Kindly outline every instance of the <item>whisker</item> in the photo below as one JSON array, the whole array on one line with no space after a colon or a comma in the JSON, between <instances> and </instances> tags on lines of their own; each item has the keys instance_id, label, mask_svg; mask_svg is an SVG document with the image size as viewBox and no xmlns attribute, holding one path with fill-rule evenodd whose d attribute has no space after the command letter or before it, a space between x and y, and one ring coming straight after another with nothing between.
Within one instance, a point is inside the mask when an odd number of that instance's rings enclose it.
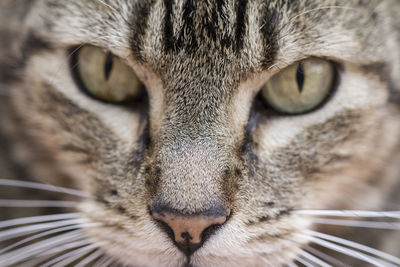
<instances>
[{"instance_id":1,"label":"whisker","mask_svg":"<svg viewBox=\"0 0 400 267\"><path fill-rule=\"evenodd\" d=\"M87 221L86 219L72 219L70 220L66 220L48 223L37 224L25 226L18 227L1 231L0 234L0 239L3 241L33 233L38 232L43 230L47 230L56 228L69 225L76 225L80 223L83 223Z\"/></svg>"},{"instance_id":2,"label":"whisker","mask_svg":"<svg viewBox=\"0 0 400 267\"><path fill-rule=\"evenodd\" d=\"M70 201L63 201L43 200L24 200L4 199L0 199L0 207L74 207L80 202Z\"/></svg>"},{"instance_id":3,"label":"whisker","mask_svg":"<svg viewBox=\"0 0 400 267\"><path fill-rule=\"evenodd\" d=\"M297 241L292 239L287 239L285 240L291 241L300 245L302 245L302 248L295 259L294 260L299 262L306 266L307 266L311 264L312 267L316 263L319 265L317 266L328 267L332 267L332 266L311 254L305 251L307 246L308 247L311 248L311 247L307 245L301 244Z\"/></svg>"},{"instance_id":4,"label":"whisker","mask_svg":"<svg viewBox=\"0 0 400 267\"><path fill-rule=\"evenodd\" d=\"M59 266L57 267L63 266L67 266L69 262L70 263L76 260L80 257L81 257L90 250L96 248L97 246L93 244L90 244L71 251L53 259L44 264L41 265L41 267L48 267L52 265L53 265L53 267ZM78 256L78 257L75 256L79 255ZM86 253L81 253L84 252Z\"/></svg>"},{"instance_id":5,"label":"whisker","mask_svg":"<svg viewBox=\"0 0 400 267\"><path fill-rule=\"evenodd\" d=\"M64 260L59 262L59 263L54 265L54 267L59 267L70 266L68 265L75 261L76 261L81 258L86 256L86 255L90 254L97 249L98 249L98 246L93 244L92 244L80 249L79 251L76 251L75 257L74 255L70 255L70 257Z\"/></svg>"},{"instance_id":6,"label":"whisker","mask_svg":"<svg viewBox=\"0 0 400 267\"><path fill-rule=\"evenodd\" d=\"M322 246L341 253L361 260L369 263L376 266L397 267L397 266L389 263L385 261L380 260L376 258L355 250L338 245L335 244L317 237L310 236L302 234L295 234L297 235L303 237L301 238L306 238L311 242L318 244Z\"/></svg>"},{"instance_id":7,"label":"whisker","mask_svg":"<svg viewBox=\"0 0 400 267\"><path fill-rule=\"evenodd\" d=\"M117 10L108 4L101 0L97 0L97 1L111 9L116 12L117 12Z\"/></svg>"},{"instance_id":8,"label":"whisker","mask_svg":"<svg viewBox=\"0 0 400 267\"><path fill-rule=\"evenodd\" d=\"M93 264L93 267L98 267L109 266L107 265L113 261L113 260L110 256L106 255L105 255L101 257L100 257L98 261Z\"/></svg>"},{"instance_id":9,"label":"whisker","mask_svg":"<svg viewBox=\"0 0 400 267\"><path fill-rule=\"evenodd\" d=\"M132 23L123 15L121 11L116 9L110 5L106 3L102 0L96 0L98 1L112 10L119 14L121 19L129 26L132 26Z\"/></svg>"},{"instance_id":10,"label":"whisker","mask_svg":"<svg viewBox=\"0 0 400 267\"><path fill-rule=\"evenodd\" d=\"M331 265L323 261L307 252L303 250L300 253L300 255L304 258L308 260L312 263L318 264L319 266L326 267L332 267Z\"/></svg>"},{"instance_id":11,"label":"whisker","mask_svg":"<svg viewBox=\"0 0 400 267\"><path fill-rule=\"evenodd\" d=\"M307 267L314 267L313 264L304 259L300 257L296 257L295 260L299 262L303 265Z\"/></svg>"},{"instance_id":12,"label":"whisker","mask_svg":"<svg viewBox=\"0 0 400 267\"><path fill-rule=\"evenodd\" d=\"M22 181L18 180L4 179L0 179L0 185L5 186L13 186L18 187L35 189L60 193L64 193L70 195L78 196L84 198L94 199L94 198L85 192L79 190L68 188L57 186L41 183Z\"/></svg>"},{"instance_id":13,"label":"whisker","mask_svg":"<svg viewBox=\"0 0 400 267\"><path fill-rule=\"evenodd\" d=\"M98 226L98 223L86 223L88 224L83 224L67 226L54 229L37 234L24 239L14 243L0 250L0 254L4 253L14 248L24 244L30 241L46 236L61 232L77 229L84 227Z\"/></svg>"},{"instance_id":14,"label":"whisker","mask_svg":"<svg viewBox=\"0 0 400 267\"><path fill-rule=\"evenodd\" d=\"M92 267L96 267L100 266L99 263L104 262L105 259L108 259L109 256L108 256L104 254L105 255L100 256L97 260L98 261L95 261L92 265Z\"/></svg>"},{"instance_id":15,"label":"whisker","mask_svg":"<svg viewBox=\"0 0 400 267\"><path fill-rule=\"evenodd\" d=\"M284 264L286 265L284 266L291 267L297 267L297 264L293 262L289 262Z\"/></svg>"},{"instance_id":16,"label":"whisker","mask_svg":"<svg viewBox=\"0 0 400 267\"><path fill-rule=\"evenodd\" d=\"M353 10L357 10L357 9L353 7L343 6L335 6L331 5L333 6L324 6L311 9L305 11L294 16L289 19L289 23L290 22L295 19L299 17L308 13L309 13L320 10L327 9L340 9Z\"/></svg>"},{"instance_id":17,"label":"whisker","mask_svg":"<svg viewBox=\"0 0 400 267\"><path fill-rule=\"evenodd\" d=\"M340 226L356 227L367 228L381 229L394 230L399 230L400 228L400 223L390 222L368 221L350 220L330 219L320 218L316 218L312 220L314 223L319 224L335 225Z\"/></svg>"},{"instance_id":18,"label":"whisker","mask_svg":"<svg viewBox=\"0 0 400 267\"><path fill-rule=\"evenodd\" d=\"M394 256L384 252L364 245L348 240L334 236L314 231L310 230L305 230L305 232L313 236L314 236L327 240L331 241L351 247L371 254L387 260L396 264L400 265L400 258Z\"/></svg>"},{"instance_id":19,"label":"whisker","mask_svg":"<svg viewBox=\"0 0 400 267\"><path fill-rule=\"evenodd\" d=\"M0 222L0 229L3 228L25 224L36 223L36 222L55 221L65 219L70 219L77 218L81 215L78 213L62 213L60 214L46 215L38 216L26 217L1 221Z\"/></svg>"},{"instance_id":20,"label":"whisker","mask_svg":"<svg viewBox=\"0 0 400 267\"><path fill-rule=\"evenodd\" d=\"M353 7L345 6L332 5L330 6L323 6L311 9L308 9L300 13L289 18L288 22L280 26L278 30L276 31L277 33L282 32L285 28L289 28L293 23L294 20L303 15L320 10L329 9L334 9L353 10L357 10L357 9ZM281 38L278 39L278 40L279 41Z\"/></svg>"},{"instance_id":21,"label":"whisker","mask_svg":"<svg viewBox=\"0 0 400 267\"><path fill-rule=\"evenodd\" d=\"M61 235L41 241L35 243L7 253L0 255L0 266L4 266L13 265L20 262L24 261L29 258L50 248L52 248L61 244L65 244L66 242L81 239L83 235L83 230L79 229L80 230L75 230Z\"/></svg>"},{"instance_id":22,"label":"whisker","mask_svg":"<svg viewBox=\"0 0 400 267\"><path fill-rule=\"evenodd\" d=\"M266 259L263 259L262 263L264 266L273 267L271 263L269 263L271 262Z\"/></svg>"},{"instance_id":23,"label":"whisker","mask_svg":"<svg viewBox=\"0 0 400 267\"><path fill-rule=\"evenodd\" d=\"M303 248L306 251L313 254L318 257L334 265L335 266L343 267L347 267L348 266L344 263L335 258L320 251L308 245L304 245Z\"/></svg>"},{"instance_id":24,"label":"whisker","mask_svg":"<svg viewBox=\"0 0 400 267\"><path fill-rule=\"evenodd\" d=\"M103 252L99 250L97 250L90 254L75 266L78 267L83 267L95 260L103 255Z\"/></svg>"},{"instance_id":25,"label":"whisker","mask_svg":"<svg viewBox=\"0 0 400 267\"><path fill-rule=\"evenodd\" d=\"M36 256L34 257L38 258L39 256L39 260L36 261L36 263L39 263L44 261L53 256L75 248L80 247L91 244L91 241L87 239L84 235L81 235L81 236L72 240L70 240L71 242L63 244L61 244L53 248L41 252ZM81 226L84 226L85 228L89 227L93 227L98 226L103 224L97 222L95 223L82 224Z\"/></svg>"},{"instance_id":26,"label":"whisker","mask_svg":"<svg viewBox=\"0 0 400 267\"><path fill-rule=\"evenodd\" d=\"M112 259L111 255L104 263L103 261L103 265L100 266L110 266L111 264L115 264L115 261L113 257Z\"/></svg>"},{"instance_id":27,"label":"whisker","mask_svg":"<svg viewBox=\"0 0 400 267\"><path fill-rule=\"evenodd\" d=\"M50 257L56 254L59 254L66 251L79 247L90 244L91 242L87 240L85 236L82 235L81 237L71 241L71 242L64 244L62 244L49 250L44 251L39 254L39 256L49 256L50 254ZM48 258L49 257L45 258L48 259ZM43 258L42 261L44 260Z\"/></svg>"},{"instance_id":28,"label":"whisker","mask_svg":"<svg viewBox=\"0 0 400 267\"><path fill-rule=\"evenodd\" d=\"M90 242L83 237L81 237L69 243L61 245L51 249L40 252L38 254L34 255L30 258L25 259L25 263L29 263L28 267L33 266L39 265L42 266L43 262L47 261L53 257L71 249L75 249L90 244Z\"/></svg>"},{"instance_id":29,"label":"whisker","mask_svg":"<svg viewBox=\"0 0 400 267\"><path fill-rule=\"evenodd\" d=\"M400 219L400 211L372 211L352 210L295 210L290 212L292 213L290 214L310 215L315 216L322 216L343 217L355 217L376 218L383 217Z\"/></svg>"}]
</instances>

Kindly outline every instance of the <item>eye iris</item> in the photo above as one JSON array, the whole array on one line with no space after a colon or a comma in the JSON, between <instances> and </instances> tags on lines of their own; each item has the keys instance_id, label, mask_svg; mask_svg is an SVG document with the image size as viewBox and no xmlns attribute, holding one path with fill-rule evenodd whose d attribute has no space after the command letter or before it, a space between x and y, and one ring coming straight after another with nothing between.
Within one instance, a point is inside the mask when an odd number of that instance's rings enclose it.
<instances>
[{"instance_id":1,"label":"eye iris","mask_svg":"<svg viewBox=\"0 0 400 267\"><path fill-rule=\"evenodd\" d=\"M302 62L301 61L298 65L298 67L296 73L296 80L298 85L298 89L300 93L303 91L304 79L304 71Z\"/></svg>"},{"instance_id":2,"label":"eye iris","mask_svg":"<svg viewBox=\"0 0 400 267\"><path fill-rule=\"evenodd\" d=\"M76 52L71 62L71 66L75 80L82 91L86 93L93 98L106 102L118 104L119 103L128 103L128 101L139 101L144 95L144 86L134 72L131 67L124 63L122 59L108 51L106 51L102 48L90 45L85 45Z\"/></svg>"},{"instance_id":3,"label":"eye iris","mask_svg":"<svg viewBox=\"0 0 400 267\"><path fill-rule=\"evenodd\" d=\"M327 60L312 57L295 63L282 70L271 78L264 86L261 92L262 99L268 106L277 111L284 114L301 114L311 111L319 106L327 98L333 87L335 75L333 63Z\"/></svg>"},{"instance_id":4,"label":"eye iris","mask_svg":"<svg viewBox=\"0 0 400 267\"><path fill-rule=\"evenodd\" d=\"M111 52L108 52L106 56L105 64L104 69L104 74L105 80L108 80L110 76L113 65L113 56Z\"/></svg>"}]
</instances>

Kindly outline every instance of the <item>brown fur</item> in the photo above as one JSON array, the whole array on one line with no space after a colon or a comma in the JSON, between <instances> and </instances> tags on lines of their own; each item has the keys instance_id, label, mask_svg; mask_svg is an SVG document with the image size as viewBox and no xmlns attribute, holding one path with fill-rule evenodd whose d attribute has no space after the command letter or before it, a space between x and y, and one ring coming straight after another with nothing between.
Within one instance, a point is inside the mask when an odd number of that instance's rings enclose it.
<instances>
[{"instance_id":1,"label":"brown fur","mask_svg":"<svg viewBox=\"0 0 400 267\"><path fill-rule=\"evenodd\" d=\"M400 119L396 97L400 88L400 22L397 15L400 9L397 1L165 1L64 1L38 0L29 5L22 1L4 1L0 6L0 90L1 128L1 136L9 145L7 161L15 164L31 178L53 184L78 188L94 196L96 200L82 200L78 208L86 218L104 225L86 230L89 239L118 262L139 266L175 266L189 264L196 266L279 266L294 260L306 241L295 235L312 227L312 218L293 215L290 211L298 209L381 209L391 201L387 195L399 188L398 168ZM339 76L335 91L324 105L310 113L294 116L281 115L265 108L256 96L262 86L271 76L292 63L310 56L322 57L336 62ZM100 46L120 57L134 70L146 86L148 102L126 107L97 102L79 91L71 75L69 58L72 48L85 43ZM149 209L153 206L166 207L186 215L198 214L216 208L231 210L229 220L189 259L180 251L152 218ZM391 242L389 249L397 250L400 244L383 235L382 247Z\"/></svg>"}]
</instances>

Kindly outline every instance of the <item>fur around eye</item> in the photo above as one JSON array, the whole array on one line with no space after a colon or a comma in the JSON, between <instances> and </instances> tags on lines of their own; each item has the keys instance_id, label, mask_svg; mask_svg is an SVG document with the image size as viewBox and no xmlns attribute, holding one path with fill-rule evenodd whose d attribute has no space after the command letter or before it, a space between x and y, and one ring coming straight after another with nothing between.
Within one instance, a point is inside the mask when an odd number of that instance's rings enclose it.
<instances>
[{"instance_id":1,"label":"fur around eye","mask_svg":"<svg viewBox=\"0 0 400 267\"><path fill-rule=\"evenodd\" d=\"M263 86L261 94L263 101L277 111L286 114L292 115L305 113L313 110L323 103L333 89L335 77L335 71L333 63L324 59L314 58L309 58L295 63L284 69L274 76Z\"/></svg>"},{"instance_id":2,"label":"fur around eye","mask_svg":"<svg viewBox=\"0 0 400 267\"><path fill-rule=\"evenodd\" d=\"M114 0L0 0L0 267L19 266L214 267L314 267L359 266L400 267L400 0L337 1L319 0L300 1L286 0L207 0Z\"/></svg>"},{"instance_id":3,"label":"fur around eye","mask_svg":"<svg viewBox=\"0 0 400 267\"><path fill-rule=\"evenodd\" d=\"M92 97L99 100L112 103L121 103L137 99L143 94L144 86L131 68L124 63L120 58L108 51L104 51L102 48L90 45L85 45L77 51L72 64L72 70L77 81L83 91Z\"/></svg>"}]
</instances>

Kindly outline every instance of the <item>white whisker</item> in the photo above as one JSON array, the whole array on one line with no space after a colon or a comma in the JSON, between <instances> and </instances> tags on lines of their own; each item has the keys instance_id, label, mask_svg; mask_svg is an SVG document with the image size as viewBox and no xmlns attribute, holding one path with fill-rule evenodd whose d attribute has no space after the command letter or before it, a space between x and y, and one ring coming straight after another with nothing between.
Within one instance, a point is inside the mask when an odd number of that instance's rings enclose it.
<instances>
[{"instance_id":1,"label":"white whisker","mask_svg":"<svg viewBox=\"0 0 400 267\"><path fill-rule=\"evenodd\" d=\"M43 232L29 237L12 244L2 249L0 249L0 254L4 253L16 247L38 238L46 236L65 231L73 230L78 229L84 227L88 227L97 226L100 224L96 223L89 223L85 224L73 225L70 226L62 227Z\"/></svg>"},{"instance_id":2,"label":"white whisker","mask_svg":"<svg viewBox=\"0 0 400 267\"><path fill-rule=\"evenodd\" d=\"M299 262L303 265L307 267L314 267L313 264L304 259L300 257L296 257L295 260Z\"/></svg>"},{"instance_id":3,"label":"white whisker","mask_svg":"<svg viewBox=\"0 0 400 267\"><path fill-rule=\"evenodd\" d=\"M13 219L2 221L0 221L0 228L5 228L7 227L33 223L39 222L52 221L56 221L64 219L69 219L78 218L80 214L78 213L63 213L59 214L47 215L39 216L25 217L21 218Z\"/></svg>"},{"instance_id":4,"label":"white whisker","mask_svg":"<svg viewBox=\"0 0 400 267\"><path fill-rule=\"evenodd\" d=\"M111 257L107 255L103 255L103 256L99 258L97 262L96 262L91 266L96 267L100 267L107 266L108 263L111 263L112 259Z\"/></svg>"},{"instance_id":5,"label":"white whisker","mask_svg":"<svg viewBox=\"0 0 400 267\"><path fill-rule=\"evenodd\" d=\"M289 21L290 22L295 19L308 13L320 10L327 9L340 9L353 10L357 10L356 8L347 6L323 6L321 7L315 8L304 11L303 12L296 15L290 18Z\"/></svg>"},{"instance_id":6,"label":"white whisker","mask_svg":"<svg viewBox=\"0 0 400 267\"><path fill-rule=\"evenodd\" d=\"M75 230L61 235L38 242L4 254L0 256L0 266L14 265L17 263L25 261L33 256L37 255L37 254L52 248L56 247L61 244L64 244L69 241L73 241L82 238L83 234L83 230L79 229L80 230Z\"/></svg>"},{"instance_id":7,"label":"white whisker","mask_svg":"<svg viewBox=\"0 0 400 267\"><path fill-rule=\"evenodd\" d=\"M320 251L308 245L304 245L303 248L304 250L309 252L326 261L334 265L335 266L342 267L346 267L348 266L344 263L335 258Z\"/></svg>"},{"instance_id":8,"label":"white whisker","mask_svg":"<svg viewBox=\"0 0 400 267\"><path fill-rule=\"evenodd\" d=\"M311 242L318 244L322 246L341 253L361 260L369 263L376 266L395 267L397 266L384 261L380 260L376 258L355 250L347 248L319 238L302 234L295 234L297 235L303 237L301 238L306 238Z\"/></svg>"},{"instance_id":9,"label":"white whisker","mask_svg":"<svg viewBox=\"0 0 400 267\"><path fill-rule=\"evenodd\" d=\"M47 223L36 224L32 225L18 227L1 231L0 234L0 238L3 242L4 241L14 238L37 232L44 230L47 230L56 228L69 225L76 225L80 223L83 223L87 221L86 219L72 219L70 220L65 220Z\"/></svg>"},{"instance_id":10,"label":"white whisker","mask_svg":"<svg viewBox=\"0 0 400 267\"><path fill-rule=\"evenodd\" d=\"M82 260L81 262L77 263L76 267L84 267L104 254L103 253L103 252L99 250L98 250L96 251L95 251Z\"/></svg>"},{"instance_id":11,"label":"white whisker","mask_svg":"<svg viewBox=\"0 0 400 267\"><path fill-rule=\"evenodd\" d=\"M298 267L296 266L298 265L293 262L292 262L285 263L285 266L290 267Z\"/></svg>"},{"instance_id":12,"label":"white whisker","mask_svg":"<svg viewBox=\"0 0 400 267\"><path fill-rule=\"evenodd\" d=\"M354 227L369 228L380 229L395 230L399 230L400 228L400 223L392 222L367 221L351 220L332 219L318 218L314 218L312 223L321 224L333 225L342 226Z\"/></svg>"},{"instance_id":13,"label":"white whisker","mask_svg":"<svg viewBox=\"0 0 400 267\"><path fill-rule=\"evenodd\" d=\"M46 256L50 255L51 256L53 255L62 253L71 249L72 249L86 245L90 244L91 242L87 240L85 236L82 235L80 238L71 241L71 242L64 244L62 244L49 250L44 251L39 254L39 256Z\"/></svg>"},{"instance_id":14,"label":"white whisker","mask_svg":"<svg viewBox=\"0 0 400 267\"><path fill-rule=\"evenodd\" d=\"M341 238L334 236L314 231L310 230L306 230L305 232L313 236L314 236L331 241L351 247L371 254L387 260L397 264L400 265L400 258L391 255L381 251L361 244Z\"/></svg>"},{"instance_id":15,"label":"white whisker","mask_svg":"<svg viewBox=\"0 0 400 267\"><path fill-rule=\"evenodd\" d=\"M81 238L76 239L69 243L65 244L40 252L36 255L32 255L32 257L25 259L25 263L29 263L28 267L33 266L40 265L47 261L51 258L62 253L71 249L75 249L82 246L89 245L90 243L86 238L82 236Z\"/></svg>"},{"instance_id":16,"label":"white whisker","mask_svg":"<svg viewBox=\"0 0 400 267\"><path fill-rule=\"evenodd\" d=\"M94 198L85 192L74 189L57 186L47 184L32 182L23 181L7 179L0 179L0 185L7 186L12 186L26 188L36 189L61 193L65 193L65 194L77 196L85 198L94 199Z\"/></svg>"},{"instance_id":17,"label":"white whisker","mask_svg":"<svg viewBox=\"0 0 400 267\"><path fill-rule=\"evenodd\" d=\"M81 258L84 257L89 254L96 250L98 247L97 245L91 244L87 246L80 249L78 250L80 251L76 251L75 255L69 255L69 258L63 260L53 266L54 267L61 267L68 266L75 261L76 261Z\"/></svg>"},{"instance_id":18,"label":"white whisker","mask_svg":"<svg viewBox=\"0 0 400 267\"><path fill-rule=\"evenodd\" d=\"M310 254L303 250L300 253L301 256L306 259L310 261L311 262L323 267L332 267L331 265Z\"/></svg>"},{"instance_id":19,"label":"white whisker","mask_svg":"<svg viewBox=\"0 0 400 267\"><path fill-rule=\"evenodd\" d=\"M112 264L115 264L115 262L114 258L110 257L109 256L108 260L107 260L102 263L104 265L100 265L104 267L109 266Z\"/></svg>"},{"instance_id":20,"label":"white whisker","mask_svg":"<svg viewBox=\"0 0 400 267\"><path fill-rule=\"evenodd\" d=\"M92 267L96 267L100 266L99 263L104 262L106 258L107 259L110 257L108 256L104 254L105 255L100 256L93 264L92 262Z\"/></svg>"},{"instance_id":21,"label":"white whisker","mask_svg":"<svg viewBox=\"0 0 400 267\"><path fill-rule=\"evenodd\" d=\"M78 202L72 201L63 201L43 200L24 200L4 199L0 199L0 207L73 207L77 206Z\"/></svg>"},{"instance_id":22,"label":"white whisker","mask_svg":"<svg viewBox=\"0 0 400 267\"><path fill-rule=\"evenodd\" d=\"M60 245L51 249L40 253L41 256L55 254L74 248L91 243L90 240L89 242L83 234L82 237L74 240L72 242L64 244L60 244ZM80 225L86 227L84 228L90 227L94 227L102 225L101 223L96 222L94 223L82 224Z\"/></svg>"},{"instance_id":23,"label":"white whisker","mask_svg":"<svg viewBox=\"0 0 400 267\"><path fill-rule=\"evenodd\" d=\"M295 210L290 212L292 213L290 214L308 215L315 216L322 216L343 217L355 217L376 218L383 217L400 219L400 211L372 211L352 210Z\"/></svg>"},{"instance_id":24,"label":"white whisker","mask_svg":"<svg viewBox=\"0 0 400 267\"><path fill-rule=\"evenodd\" d=\"M116 12L117 12L117 10L108 4L101 0L97 0L97 1L111 9Z\"/></svg>"},{"instance_id":25,"label":"white whisker","mask_svg":"<svg viewBox=\"0 0 400 267\"><path fill-rule=\"evenodd\" d=\"M84 255L89 251L96 248L97 246L93 244L89 244L82 247L78 248L53 259L40 266L43 267L48 267L53 265L53 267L67 266L70 263L76 260ZM66 259L67 261L64 260Z\"/></svg>"}]
</instances>

